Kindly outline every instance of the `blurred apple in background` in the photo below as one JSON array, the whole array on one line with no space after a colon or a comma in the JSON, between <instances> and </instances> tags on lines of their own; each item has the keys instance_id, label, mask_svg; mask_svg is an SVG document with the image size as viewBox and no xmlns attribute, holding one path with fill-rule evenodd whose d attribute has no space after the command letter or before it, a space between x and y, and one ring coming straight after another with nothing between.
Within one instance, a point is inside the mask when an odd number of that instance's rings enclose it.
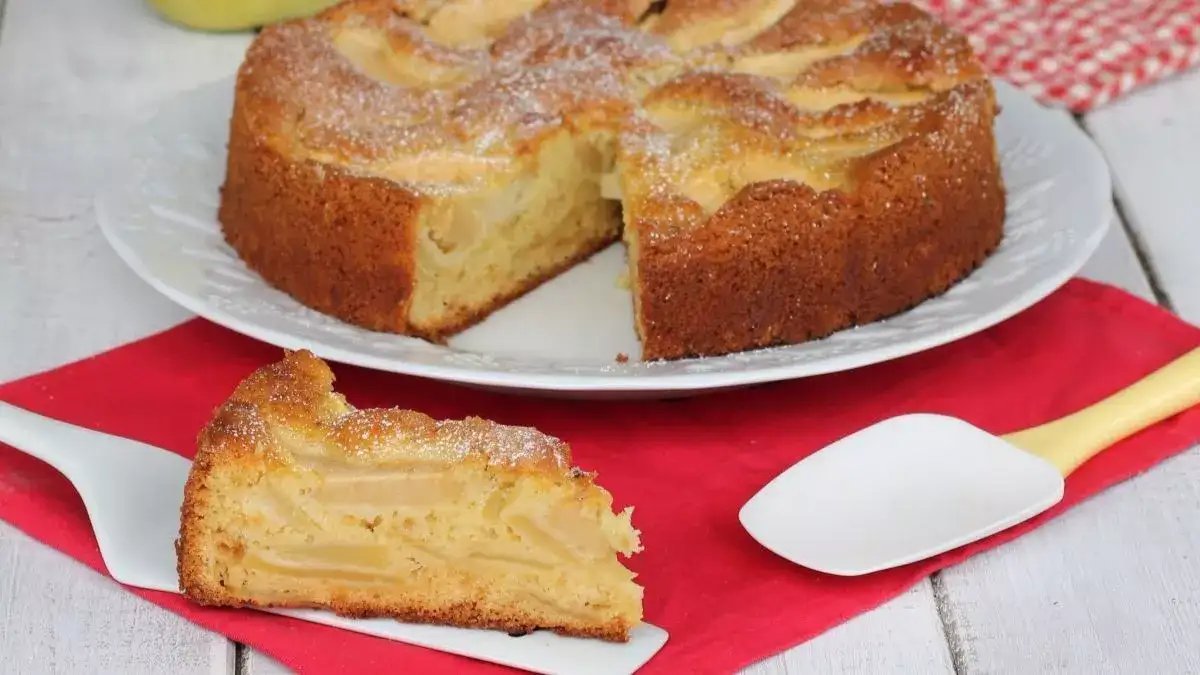
<instances>
[{"instance_id":1,"label":"blurred apple in background","mask_svg":"<svg viewBox=\"0 0 1200 675\"><path fill-rule=\"evenodd\" d=\"M208 31L232 31L247 30L286 19L312 15L334 4L339 0L148 0L149 4L167 20L190 29Z\"/></svg>"}]
</instances>

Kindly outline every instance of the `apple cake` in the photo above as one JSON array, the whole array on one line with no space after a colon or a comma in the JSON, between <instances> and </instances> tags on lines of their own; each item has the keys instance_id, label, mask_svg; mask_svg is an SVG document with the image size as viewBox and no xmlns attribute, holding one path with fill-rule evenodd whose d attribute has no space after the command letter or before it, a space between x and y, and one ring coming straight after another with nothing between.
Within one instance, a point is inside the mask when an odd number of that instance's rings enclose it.
<instances>
[{"instance_id":1,"label":"apple cake","mask_svg":"<svg viewBox=\"0 0 1200 675\"><path fill-rule=\"evenodd\" d=\"M185 487L177 552L181 591L194 602L216 606L326 609L348 617L392 617L400 620L522 632L544 629L570 635L624 642L642 617L642 589L618 557L640 551L640 533L631 526L631 507L615 514L610 494L594 482L594 475L572 467L569 446L531 428L500 425L477 418L438 422L418 412L398 409L355 409L333 389L333 373L323 361L306 351L296 351L244 379L199 435L197 455Z\"/></svg>"},{"instance_id":2,"label":"apple cake","mask_svg":"<svg viewBox=\"0 0 1200 675\"><path fill-rule=\"evenodd\" d=\"M219 219L227 243L266 281L312 308L361 327L442 341L616 241L624 241L637 332L647 360L708 356L810 340L899 313L948 289L980 265L1001 241L1005 198L994 134L996 95L967 39L911 4L847 0L350 0L313 16L266 27L250 46L237 77Z\"/></svg>"}]
</instances>

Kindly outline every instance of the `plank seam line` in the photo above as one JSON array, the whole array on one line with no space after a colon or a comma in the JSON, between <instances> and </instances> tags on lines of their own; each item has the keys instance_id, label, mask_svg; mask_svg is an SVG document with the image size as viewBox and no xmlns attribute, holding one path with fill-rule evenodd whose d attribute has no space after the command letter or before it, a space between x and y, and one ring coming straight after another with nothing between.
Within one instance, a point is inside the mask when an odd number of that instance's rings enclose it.
<instances>
[{"instance_id":1,"label":"plank seam line","mask_svg":"<svg viewBox=\"0 0 1200 675\"><path fill-rule=\"evenodd\" d=\"M956 675L969 675L970 651L964 635L960 635L961 624L956 617L941 571L931 574L929 580L933 591L935 608L946 640L952 667ZM1111 198L1117 223L1125 232L1156 302L1174 313L1175 308L1157 273L1145 242L1139 231L1132 225L1123 201L1116 187L1116 177L1113 176L1113 188ZM1103 152L1102 147L1087 125L1082 114L1072 114L1072 120Z\"/></svg>"},{"instance_id":2,"label":"plank seam line","mask_svg":"<svg viewBox=\"0 0 1200 675\"><path fill-rule=\"evenodd\" d=\"M249 649L243 644L237 641L232 641L234 646L235 654L235 667L234 669L235 675L250 675L249 657L250 655Z\"/></svg>"},{"instance_id":3,"label":"plank seam line","mask_svg":"<svg viewBox=\"0 0 1200 675\"><path fill-rule=\"evenodd\" d=\"M1142 268L1156 302L1171 311L1176 312L1174 304L1164 287L1153 263L1146 244L1140 232L1130 224L1130 220L1127 216L1123 200L1114 195L1113 203L1120 226L1125 230L1139 264Z\"/></svg>"},{"instance_id":4,"label":"plank seam line","mask_svg":"<svg viewBox=\"0 0 1200 675\"><path fill-rule=\"evenodd\" d=\"M949 596L949 592L946 588L940 570L930 575L929 579L932 589L935 609L942 628L942 632L951 661L951 668L956 675L966 675L969 671L969 651L962 636L958 634L959 624L954 615Z\"/></svg>"},{"instance_id":5,"label":"plank seam line","mask_svg":"<svg viewBox=\"0 0 1200 675\"><path fill-rule=\"evenodd\" d=\"M7 0L0 0L0 41L2 41L3 35L3 28L5 24L6 13L7 9Z\"/></svg>"},{"instance_id":6,"label":"plank seam line","mask_svg":"<svg viewBox=\"0 0 1200 675\"><path fill-rule=\"evenodd\" d=\"M1156 302L1174 313L1175 307L1157 272L1145 241L1138 229L1133 226L1124 202L1117 189L1116 176L1112 175L1113 187L1112 202L1118 225L1124 230ZM1103 147L1089 128L1083 115L1075 113L1072 117L1079 128L1093 141L1104 157Z\"/></svg>"}]
</instances>

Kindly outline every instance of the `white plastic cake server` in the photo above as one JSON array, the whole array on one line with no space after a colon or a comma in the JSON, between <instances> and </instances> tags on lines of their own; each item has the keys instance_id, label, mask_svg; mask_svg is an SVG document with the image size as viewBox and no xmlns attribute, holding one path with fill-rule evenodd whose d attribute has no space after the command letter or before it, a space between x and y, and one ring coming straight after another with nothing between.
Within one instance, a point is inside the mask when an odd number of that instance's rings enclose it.
<instances>
[{"instance_id":1,"label":"white plastic cake server","mask_svg":"<svg viewBox=\"0 0 1200 675\"><path fill-rule=\"evenodd\" d=\"M191 462L177 454L139 442L67 424L0 402L0 441L50 464L72 482L84 502L105 564L112 577L123 584L159 591L179 592L174 543L177 538L182 495ZM503 632L403 623L386 619L346 619L328 612L307 610L265 610L273 613L544 674L619 675L635 672L660 650L669 637L663 629L645 622L633 630L627 644L563 637L542 630L516 638Z\"/></svg>"},{"instance_id":2,"label":"white plastic cake server","mask_svg":"<svg viewBox=\"0 0 1200 675\"><path fill-rule=\"evenodd\" d=\"M928 414L906 415L889 419L834 442L787 469L751 498L739 512L743 526L762 546L795 563L822 572L848 576L864 574L921 560L982 538L1029 519L1062 500L1065 476L1107 447L1147 427L1200 403L1200 351L1199 347L1130 386L1085 409L1047 424L997 437L953 417Z\"/></svg>"}]
</instances>

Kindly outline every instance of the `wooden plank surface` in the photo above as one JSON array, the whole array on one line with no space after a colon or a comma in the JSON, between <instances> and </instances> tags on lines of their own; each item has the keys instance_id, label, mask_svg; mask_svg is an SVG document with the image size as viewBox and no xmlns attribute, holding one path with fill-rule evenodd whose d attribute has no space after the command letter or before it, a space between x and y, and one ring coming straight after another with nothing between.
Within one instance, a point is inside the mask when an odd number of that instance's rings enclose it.
<instances>
[{"instance_id":1,"label":"wooden plank surface","mask_svg":"<svg viewBox=\"0 0 1200 675\"><path fill-rule=\"evenodd\" d=\"M864 614L788 652L765 659L743 671L749 675L807 675L815 673L910 673L928 675L953 672L950 654L928 582L924 582L875 611ZM249 650L242 675L283 675L289 671L272 658L254 650Z\"/></svg>"},{"instance_id":2,"label":"wooden plank surface","mask_svg":"<svg viewBox=\"0 0 1200 675\"><path fill-rule=\"evenodd\" d=\"M1200 322L1200 150L1200 71L1195 71L1122 100L1087 117L1086 122L1106 156L1113 171L1119 203L1136 234L1144 254L1175 310L1189 321Z\"/></svg>"},{"instance_id":3,"label":"wooden plank surface","mask_svg":"<svg viewBox=\"0 0 1200 675\"><path fill-rule=\"evenodd\" d=\"M1200 533L1194 524L1200 520L1200 454L1194 450L1166 462L1141 477L1118 486L1082 504L1049 525L991 552L975 557L941 574L950 609L953 642L961 651L969 673L1075 673L1086 675L1113 673L1200 673L1200 582L1195 573L1200 554Z\"/></svg>"},{"instance_id":4,"label":"wooden plank surface","mask_svg":"<svg viewBox=\"0 0 1200 675\"><path fill-rule=\"evenodd\" d=\"M64 2L53 0L8 0L0 33L0 290L0 314L3 318L0 382L96 353L168 326L188 316L128 272L106 246L91 217L90 194L106 177L106 157L120 152L123 135L159 96L191 81L226 74L242 53L227 39L215 48L205 40L163 40L161 25L146 14L138 1ZM111 581L0 522L0 673L159 674L227 675L235 671L234 644L130 594ZM190 72L173 79L171 69L190 59Z\"/></svg>"},{"instance_id":5,"label":"wooden plank surface","mask_svg":"<svg viewBox=\"0 0 1200 675\"><path fill-rule=\"evenodd\" d=\"M31 675L43 673L149 675L225 675L234 672L234 648L232 642L199 630L173 613L167 612L131 594L113 582L79 565L76 561L34 541L0 521L0 674Z\"/></svg>"},{"instance_id":6,"label":"wooden plank surface","mask_svg":"<svg viewBox=\"0 0 1200 675\"><path fill-rule=\"evenodd\" d=\"M1 382L107 349L171 324L185 315L164 303L118 265L89 219L86 204L65 194L61 199L30 198L27 194L0 187L0 288L21 291L0 293L0 316L5 317L0 369ZM0 521L0 669L0 673L232 673L232 645L222 637L208 633L124 591L107 578L35 542ZM0 155L0 176L11 170L6 157Z\"/></svg>"},{"instance_id":7,"label":"wooden plank surface","mask_svg":"<svg viewBox=\"0 0 1200 675\"><path fill-rule=\"evenodd\" d=\"M1200 451L1196 448L1092 499L1039 530L942 573L938 581L939 596L945 599L951 641L970 673L1198 673L1200 667L1200 578L1195 574L1200 554ZM1200 213L1200 127L1193 113L1200 108L1200 78L1192 76L1148 90L1084 119L1108 155L1121 201L1136 239L1144 244L1167 293L1196 320L1200 315L1200 239L1196 213ZM1150 300L1154 296L1123 230L1117 229L1087 267L1086 274L1118 284Z\"/></svg>"}]
</instances>

